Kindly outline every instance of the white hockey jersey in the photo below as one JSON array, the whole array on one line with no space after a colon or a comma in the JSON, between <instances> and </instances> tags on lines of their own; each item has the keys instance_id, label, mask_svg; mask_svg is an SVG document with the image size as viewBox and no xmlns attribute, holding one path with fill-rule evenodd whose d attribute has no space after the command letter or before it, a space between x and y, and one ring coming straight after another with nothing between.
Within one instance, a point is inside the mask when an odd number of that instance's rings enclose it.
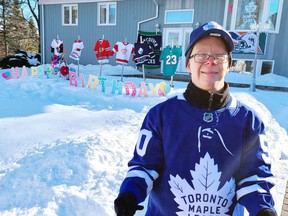
<instances>
[{"instance_id":1,"label":"white hockey jersey","mask_svg":"<svg viewBox=\"0 0 288 216\"><path fill-rule=\"evenodd\" d=\"M78 61L80 58L82 49L84 49L84 45L82 40L75 40L73 44L72 51L70 55L68 56L71 58Z\"/></svg>"},{"instance_id":2,"label":"white hockey jersey","mask_svg":"<svg viewBox=\"0 0 288 216\"><path fill-rule=\"evenodd\" d=\"M125 64L125 66L128 62L132 53L134 52L134 45L129 43L122 42L118 42L114 45L113 50L113 52L116 53L116 63Z\"/></svg>"},{"instance_id":3,"label":"white hockey jersey","mask_svg":"<svg viewBox=\"0 0 288 216\"><path fill-rule=\"evenodd\" d=\"M63 41L58 39L53 39L51 43L51 47L53 51L54 55L55 56L59 56L61 52L62 54L63 50Z\"/></svg>"}]
</instances>

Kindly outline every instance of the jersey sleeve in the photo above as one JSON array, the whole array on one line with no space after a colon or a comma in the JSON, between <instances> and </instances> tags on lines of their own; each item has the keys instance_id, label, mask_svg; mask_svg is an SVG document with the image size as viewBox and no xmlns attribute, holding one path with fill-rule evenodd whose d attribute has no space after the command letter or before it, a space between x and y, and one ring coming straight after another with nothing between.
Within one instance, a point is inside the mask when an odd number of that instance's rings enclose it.
<instances>
[{"instance_id":1,"label":"jersey sleeve","mask_svg":"<svg viewBox=\"0 0 288 216\"><path fill-rule=\"evenodd\" d=\"M55 39L53 39L50 46L53 48L56 48L57 47L57 43L56 43Z\"/></svg>"},{"instance_id":2,"label":"jersey sleeve","mask_svg":"<svg viewBox=\"0 0 288 216\"><path fill-rule=\"evenodd\" d=\"M81 50L84 49L84 45L83 41L81 41L79 47Z\"/></svg>"},{"instance_id":3,"label":"jersey sleeve","mask_svg":"<svg viewBox=\"0 0 288 216\"><path fill-rule=\"evenodd\" d=\"M265 130L263 122L252 112L250 112L250 116L246 116L250 119L247 124L246 128L248 132L245 135L245 143L243 148L240 168L236 194L237 194L237 199L240 204L246 207L250 214L251 215L256 215L262 209L267 208L274 209L274 201L270 192L270 189L274 186L273 179L273 175L271 172L271 163L270 156L268 150L268 144L266 140L265 134Z\"/></svg>"},{"instance_id":4,"label":"jersey sleeve","mask_svg":"<svg viewBox=\"0 0 288 216\"><path fill-rule=\"evenodd\" d=\"M137 142L135 147L134 154L133 158L128 163L129 170L120 188L120 195L125 192L131 192L135 194L139 203L145 200L146 196L148 195L151 190L153 186L153 182L158 178L160 170L163 165L163 150L162 141L160 133L161 129L161 120L158 109L154 107L149 111L144 120L141 129L139 133Z\"/></svg>"}]
</instances>

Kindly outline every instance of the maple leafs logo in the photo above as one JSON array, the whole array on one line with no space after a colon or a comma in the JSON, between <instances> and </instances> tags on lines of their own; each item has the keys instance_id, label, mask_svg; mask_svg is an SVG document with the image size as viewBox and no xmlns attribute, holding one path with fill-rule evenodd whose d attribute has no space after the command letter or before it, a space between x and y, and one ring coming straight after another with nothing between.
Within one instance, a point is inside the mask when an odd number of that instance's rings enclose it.
<instances>
[{"instance_id":1,"label":"maple leafs logo","mask_svg":"<svg viewBox=\"0 0 288 216\"><path fill-rule=\"evenodd\" d=\"M203 29L205 31L207 31L211 29L223 29L219 24L213 21L208 22L205 26L204 24Z\"/></svg>"},{"instance_id":2,"label":"maple leafs logo","mask_svg":"<svg viewBox=\"0 0 288 216\"><path fill-rule=\"evenodd\" d=\"M222 188L219 188L220 182L221 172L218 172L218 165L214 163L214 158L213 160L207 152L204 158L200 158L200 162L195 167L195 171L191 170L192 181L193 187L191 187L187 181L183 179L178 175L174 176L170 175L169 186L170 184L170 189L175 196L174 200L178 203L178 207L181 211L175 213L179 216L190 215L228 215L229 208L232 203L232 200L235 194L235 180L236 179L232 178L224 184Z\"/></svg>"}]
</instances>

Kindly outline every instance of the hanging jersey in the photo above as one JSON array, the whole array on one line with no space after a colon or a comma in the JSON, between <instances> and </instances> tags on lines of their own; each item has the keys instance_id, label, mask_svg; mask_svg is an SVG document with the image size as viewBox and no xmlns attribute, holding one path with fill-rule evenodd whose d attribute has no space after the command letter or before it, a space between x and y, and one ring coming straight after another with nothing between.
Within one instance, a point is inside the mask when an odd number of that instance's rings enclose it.
<instances>
[{"instance_id":1,"label":"hanging jersey","mask_svg":"<svg viewBox=\"0 0 288 216\"><path fill-rule=\"evenodd\" d=\"M122 42L118 42L114 45L113 50L113 52L116 53L116 63L125 64L125 66L128 62L132 53L134 53L134 45L129 43Z\"/></svg>"},{"instance_id":2,"label":"hanging jersey","mask_svg":"<svg viewBox=\"0 0 288 216\"><path fill-rule=\"evenodd\" d=\"M149 47L148 43L144 42L145 43L135 43L134 46L134 54L133 59L136 65L136 66L140 66L146 62L147 62L150 57L153 56L153 50L151 50L151 47Z\"/></svg>"},{"instance_id":3,"label":"hanging jersey","mask_svg":"<svg viewBox=\"0 0 288 216\"><path fill-rule=\"evenodd\" d=\"M51 43L51 52L54 53L54 59L57 58L58 55L59 57L60 53L63 53L63 41L62 41L58 39L53 39Z\"/></svg>"},{"instance_id":4,"label":"hanging jersey","mask_svg":"<svg viewBox=\"0 0 288 216\"><path fill-rule=\"evenodd\" d=\"M80 58L82 49L84 49L84 45L82 40L75 40L72 47L72 51L69 57L73 59L78 61Z\"/></svg>"},{"instance_id":5,"label":"hanging jersey","mask_svg":"<svg viewBox=\"0 0 288 216\"><path fill-rule=\"evenodd\" d=\"M110 44L108 40L100 39L102 40L97 40L96 45L95 43L94 51L97 58L98 59L106 59L113 55L113 53L111 49Z\"/></svg>"},{"instance_id":6,"label":"hanging jersey","mask_svg":"<svg viewBox=\"0 0 288 216\"><path fill-rule=\"evenodd\" d=\"M163 75L167 77L170 77L174 75L177 69L178 63L182 55L182 46L176 46L174 45L173 47L169 46L166 46L163 50L160 56L160 60L164 61L163 62Z\"/></svg>"},{"instance_id":7,"label":"hanging jersey","mask_svg":"<svg viewBox=\"0 0 288 216\"><path fill-rule=\"evenodd\" d=\"M160 32L148 32L140 31L138 32L137 43L141 43L145 42L149 44L150 49L153 50L153 54L155 55L151 55L149 59L145 63L145 68L151 69L154 68L159 68L161 64L159 60L161 52L162 44L162 33Z\"/></svg>"}]
</instances>

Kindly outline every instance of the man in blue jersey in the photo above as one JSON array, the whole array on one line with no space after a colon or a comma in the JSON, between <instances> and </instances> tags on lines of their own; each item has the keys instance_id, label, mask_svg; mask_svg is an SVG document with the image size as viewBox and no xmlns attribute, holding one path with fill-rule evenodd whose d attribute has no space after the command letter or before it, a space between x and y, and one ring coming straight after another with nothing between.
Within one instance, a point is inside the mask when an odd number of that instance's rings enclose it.
<instances>
[{"instance_id":1,"label":"man in blue jersey","mask_svg":"<svg viewBox=\"0 0 288 216\"><path fill-rule=\"evenodd\" d=\"M134 215L137 210L142 210L143 206L139 205L149 195L146 216L164 216L181 215L190 216L233 215L236 204L244 206L251 216L276 216L273 198L269 190L274 186L268 149L268 145L266 141L264 124L255 112L230 95L229 87L224 78L231 64L231 53L234 47L230 34L218 24L211 21L192 31L189 45L185 53L187 70L192 77L184 93L167 100L150 109L143 122L136 145L133 158L128 162L129 170L121 186L118 197L114 202L116 216L126 216Z\"/></svg>"}]
</instances>

